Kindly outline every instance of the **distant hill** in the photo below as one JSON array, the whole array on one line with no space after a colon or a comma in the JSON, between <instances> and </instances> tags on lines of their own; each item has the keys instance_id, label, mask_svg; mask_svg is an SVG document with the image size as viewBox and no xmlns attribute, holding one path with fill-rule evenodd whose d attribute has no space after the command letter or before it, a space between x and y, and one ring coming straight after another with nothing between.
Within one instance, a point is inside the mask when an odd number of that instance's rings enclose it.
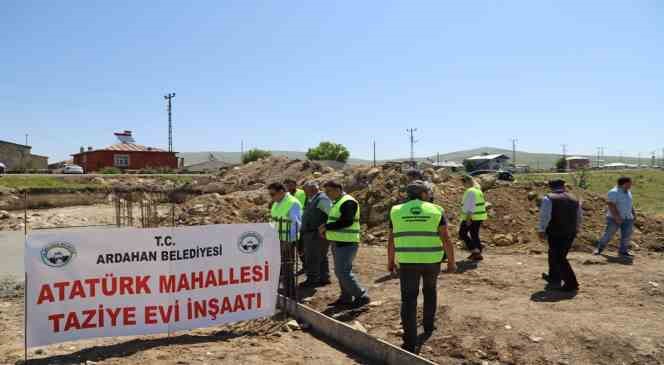
<instances>
[{"instance_id":1,"label":"distant hill","mask_svg":"<svg viewBox=\"0 0 664 365\"><path fill-rule=\"evenodd\" d=\"M184 158L184 162L185 166L208 161L211 153L218 160L234 164L241 162L241 156L240 152L229 152L212 151L208 152L180 152L178 156ZM521 165L523 164L528 165L533 169L549 169L554 167L556 162L561 156L560 154L544 153L534 153L518 151L516 153L517 164ZM505 154L511 158L513 154L511 150L492 147L482 147L476 149L466 150L439 154L440 162L445 160L452 161L461 162L466 158L484 153L493 154ZM273 155L278 156L285 156L292 159L306 159L305 152L293 151L272 151ZM605 156L605 163L617 162L621 162L634 164L638 163L638 159L633 157L626 157L622 158L615 156ZM348 163L354 165L361 164L370 164L368 160L351 158ZM417 158L418 161L430 160L435 162L438 156L434 155L426 158ZM650 160L644 157L641 161L642 164L650 164ZM578 155L579 156L589 157L594 164L596 156ZM400 161L407 160L407 158L394 159L391 161ZM387 160L383 160L379 162L384 162Z\"/></svg>"},{"instance_id":2,"label":"distant hill","mask_svg":"<svg viewBox=\"0 0 664 365\"><path fill-rule=\"evenodd\" d=\"M184 159L184 165L187 166L200 163L205 162L210 160L210 155L212 155L218 160L233 164L241 163L241 152L208 151L202 152L181 152L177 155ZM305 152L293 151L271 151L274 156L285 156L291 159L306 159ZM350 158L348 163L353 165L370 163L366 160L356 159Z\"/></svg>"}]
</instances>

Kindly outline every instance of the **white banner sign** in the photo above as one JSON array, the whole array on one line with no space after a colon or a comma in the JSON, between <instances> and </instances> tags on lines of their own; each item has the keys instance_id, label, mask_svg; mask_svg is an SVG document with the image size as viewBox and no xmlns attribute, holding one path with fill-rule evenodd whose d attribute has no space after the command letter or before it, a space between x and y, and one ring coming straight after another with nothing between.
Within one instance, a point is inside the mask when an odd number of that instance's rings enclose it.
<instances>
[{"instance_id":1,"label":"white banner sign","mask_svg":"<svg viewBox=\"0 0 664 365\"><path fill-rule=\"evenodd\" d=\"M27 305L27 343L31 347L88 338L163 333L211 326L273 315L275 311L280 265L280 247L275 229L267 224L239 224L189 227L144 229L62 230L41 231L30 234L26 243L25 264L27 275L26 295Z\"/></svg>"}]
</instances>

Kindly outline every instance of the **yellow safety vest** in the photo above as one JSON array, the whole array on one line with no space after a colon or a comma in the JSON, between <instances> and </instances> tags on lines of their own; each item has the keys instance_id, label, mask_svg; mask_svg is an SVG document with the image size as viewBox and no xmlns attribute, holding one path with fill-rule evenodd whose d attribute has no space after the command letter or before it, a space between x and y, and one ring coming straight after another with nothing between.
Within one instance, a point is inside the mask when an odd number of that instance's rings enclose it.
<instances>
[{"instance_id":1,"label":"yellow safety vest","mask_svg":"<svg viewBox=\"0 0 664 365\"><path fill-rule=\"evenodd\" d=\"M289 215L289 213L294 204L300 204L298 200L287 192L285 196L280 202L273 203L271 209L271 223L278 231L280 241L292 241L290 235L291 221Z\"/></svg>"},{"instance_id":2,"label":"yellow safety vest","mask_svg":"<svg viewBox=\"0 0 664 365\"><path fill-rule=\"evenodd\" d=\"M400 205L394 206L391 210L390 216L395 247L396 261L400 263L412 263L419 264L440 263L445 255L443 244L439 234L439 226L444 214L443 208L435 204L416 199Z\"/></svg>"},{"instance_id":3,"label":"yellow safety vest","mask_svg":"<svg viewBox=\"0 0 664 365\"><path fill-rule=\"evenodd\" d=\"M341 216L340 208L343 203L349 200L355 201L358 206L353 223L351 226L338 230L326 230L326 236L327 240L331 241L355 243L359 243L360 239L360 207L356 200L352 196L345 194L334 203L329 212L327 223L331 223L337 221Z\"/></svg>"},{"instance_id":4,"label":"yellow safety vest","mask_svg":"<svg viewBox=\"0 0 664 365\"><path fill-rule=\"evenodd\" d=\"M466 190L464 194L462 204L466 201L467 196L471 193L475 195L475 209L472 216L472 221L484 221L488 219L488 215L486 209L486 203L483 192L478 187L473 187ZM466 220L468 216L462 210L461 220Z\"/></svg>"}]
</instances>

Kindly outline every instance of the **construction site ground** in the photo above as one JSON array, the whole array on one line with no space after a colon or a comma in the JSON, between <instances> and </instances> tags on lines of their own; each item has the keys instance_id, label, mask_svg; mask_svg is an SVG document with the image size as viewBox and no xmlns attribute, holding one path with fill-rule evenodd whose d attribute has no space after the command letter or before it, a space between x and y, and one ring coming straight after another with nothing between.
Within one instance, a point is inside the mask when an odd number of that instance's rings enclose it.
<instances>
[{"instance_id":1,"label":"construction site ground","mask_svg":"<svg viewBox=\"0 0 664 365\"><path fill-rule=\"evenodd\" d=\"M459 273L439 275L437 331L422 347L422 356L442 364L664 364L664 274L661 254L645 254L636 258L631 265L611 255L604 257L581 253L571 254L571 261L582 287L576 296L545 291L541 273L547 270L546 254L528 254L509 252L497 252L489 250L480 264L459 260ZM357 325L356 320L372 335L395 344L401 344L400 301L400 281L386 272L386 251L384 247L362 246L354 265L362 284L368 289L372 304L365 310L353 311L328 308L327 304L337 299L339 292L338 283L315 290L301 290L300 294L308 305L342 321ZM421 321L422 298L420 294L418 317ZM469 253L458 251L461 257Z\"/></svg>"}]
</instances>

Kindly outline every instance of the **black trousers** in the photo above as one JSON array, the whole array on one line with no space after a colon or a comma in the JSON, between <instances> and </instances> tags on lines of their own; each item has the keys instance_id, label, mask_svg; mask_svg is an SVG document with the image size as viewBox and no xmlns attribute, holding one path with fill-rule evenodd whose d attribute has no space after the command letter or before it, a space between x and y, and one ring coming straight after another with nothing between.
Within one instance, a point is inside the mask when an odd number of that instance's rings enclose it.
<instances>
[{"instance_id":1,"label":"black trousers","mask_svg":"<svg viewBox=\"0 0 664 365\"><path fill-rule=\"evenodd\" d=\"M313 282L329 281L330 277L328 253L329 251L329 242L321 237L317 230L316 232L310 232L302 233L302 240L304 244L305 261L305 268L307 279Z\"/></svg>"},{"instance_id":2,"label":"black trousers","mask_svg":"<svg viewBox=\"0 0 664 365\"><path fill-rule=\"evenodd\" d=\"M549 275L549 282L554 285L559 285L564 281L564 287L573 289L578 287L578 282L575 274L567 258L567 256L576 237L575 235L548 235L549 250L548 253Z\"/></svg>"},{"instance_id":3,"label":"black trousers","mask_svg":"<svg viewBox=\"0 0 664 365\"><path fill-rule=\"evenodd\" d=\"M417 299L419 295L420 287L420 279L423 283L422 290L424 296L423 315L423 324L425 331L433 331L435 326L435 317L437 305L437 279L440 272L440 263L433 264L401 264L399 269L401 289L401 316L404 333L403 341L406 345L417 346Z\"/></svg>"},{"instance_id":4,"label":"black trousers","mask_svg":"<svg viewBox=\"0 0 664 365\"><path fill-rule=\"evenodd\" d=\"M459 234L459 238L465 242L466 246L469 251L477 250L482 251L480 236L480 229L483 221L472 221L469 226L464 220L460 225Z\"/></svg>"}]
</instances>

